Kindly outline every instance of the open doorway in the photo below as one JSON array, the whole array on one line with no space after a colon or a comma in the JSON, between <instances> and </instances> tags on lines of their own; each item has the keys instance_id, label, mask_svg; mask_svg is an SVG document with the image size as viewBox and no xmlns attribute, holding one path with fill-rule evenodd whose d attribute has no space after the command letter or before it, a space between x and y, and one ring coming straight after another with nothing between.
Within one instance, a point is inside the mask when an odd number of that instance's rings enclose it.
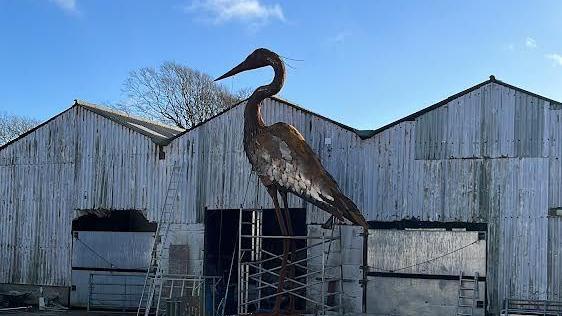
<instances>
[{"instance_id":1,"label":"open doorway","mask_svg":"<svg viewBox=\"0 0 562 316\"><path fill-rule=\"evenodd\" d=\"M210 295L213 291L216 296L216 301L217 306L226 296L225 305L225 315L236 315L238 303L238 270L238 246L240 227L240 210L207 210L205 216L205 253L204 270L206 276L216 276L221 278L216 289L208 289ZM262 236L282 236L275 215L275 211L271 209L262 211ZM303 236L307 235L306 220L306 210L302 208L289 210L294 236ZM260 246L267 252L278 254L283 253L283 243L281 239L268 239ZM261 309L268 309L273 307L275 299L273 298L261 305ZM295 240L295 249L303 249L306 245L306 240ZM262 296L274 294L275 288L262 289ZM242 222L247 223L251 220L249 212L243 212ZM300 251L293 260L305 259L306 252ZM250 234L249 227L242 225L242 235ZM241 249L250 249L253 245L242 243ZM264 269L273 268L267 265L275 265L275 262L264 263ZM306 303L297 301L297 308L301 307ZM296 269L295 275L299 275L305 272ZM271 278L270 282L277 282Z\"/></svg>"},{"instance_id":2,"label":"open doorway","mask_svg":"<svg viewBox=\"0 0 562 316\"><path fill-rule=\"evenodd\" d=\"M154 237L154 233L157 225L148 221L140 210L89 210L80 212L80 216L72 221L72 285L70 295L71 305L75 307L88 307L92 309L116 309L123 310L136 308L140 299Z\"/></svg>"},{"instance_id":3,"label":"open doorway","mask_svg":"<svg viewBox=\"0 0 562 316\"><path fill-rule=\"evenodd\" d=\"M204 270L205 276L211 276L220 278L218 283L215 289L207 289L208 294L214 292L215 299L207 302L207 304L215 304L218 306L207 306L209 310L217 310L219 304L224 304L225 315L231 315L236 314L237 306L237 292L236 290L238 274L238 268L237 261L238 253L239 219L239 210L207 210L205 214L205 233L204 237L205 247ZM207 299L212 296L206 295Z\"/></svg>"}]
</instances>

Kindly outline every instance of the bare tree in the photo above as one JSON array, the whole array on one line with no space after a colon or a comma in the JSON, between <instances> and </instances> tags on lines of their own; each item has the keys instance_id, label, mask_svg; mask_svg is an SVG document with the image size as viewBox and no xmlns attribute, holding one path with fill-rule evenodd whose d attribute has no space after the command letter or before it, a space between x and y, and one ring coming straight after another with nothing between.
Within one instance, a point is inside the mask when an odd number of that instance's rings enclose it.
<instances>
[{"instance_id":1,"label":"bare tree","mask_svg":"<svg viewBox=\"0 0 562 316\"><path fill-rule=\"evenodd\" d=\"M0 112L0 146L1 146L16 138L22 134L37 126L40 122L34 119L22 116L14 115L6 113Z\"/></svg>"},{"instance_id":2,"label":"bare tree","mask_svg":"<svg viewBox=\"0 0 562 316\"><path fill-rule=\"evenodd\" d=\"M218 113L227 107L235 104L247 96L247 90L242 90L233 94L223 86L215 83L209 75L173 62L165 62L157 69L150 67L144 67L131 72L124 84L124 91L128 97L127 101L116 106L125 112L142 116L186 129L194 126Z\"/></svg>"}]
</instances>

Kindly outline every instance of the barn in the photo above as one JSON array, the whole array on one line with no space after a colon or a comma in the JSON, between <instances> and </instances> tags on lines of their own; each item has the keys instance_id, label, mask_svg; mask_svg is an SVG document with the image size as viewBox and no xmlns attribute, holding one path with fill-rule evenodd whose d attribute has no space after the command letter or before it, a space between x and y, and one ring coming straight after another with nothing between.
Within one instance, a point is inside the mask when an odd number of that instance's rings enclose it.
<instances>
[{"instance_id":1,"label":"barn","mask_svg":"<svg viewBox=\"0 0 562 316\"><path fill-rule=\"evenodd\" d=\"M294 197L289 198L290 212L299 237L294 243L303 250L297 259L305 287L295 280L292 291L300 300L300 308L380 315L452 315L459 311L459 297L467 286L474 294L469 300L472 315L497 314L506 299L562 301L562 103L541 96L492 78L377 130L359 131L274 96L263 103L263 115L268 124L282 120L298 128L344 191L362 210L371 227L366 235L361 229L345 225L330 229L320 227L328 217L316 208ZM77 100L69 109L0 148L0 293L15 290L57 299L71 306L97 308L136 306L146 271L151 249L170 191L170 183L176 175L180 184L173 194L175 209L170 220L169 244L163 261L167 274L183 288L188 281L193 295L196 282L203 282L201 310L209 312L221 304L233 313L249 312L267 306L268 279L264 275L276 269L263 263L278 249L270 199L253 174L244 154L242 143L243 105L236 105L186 132Z\"/></svg>"}]
</instances>

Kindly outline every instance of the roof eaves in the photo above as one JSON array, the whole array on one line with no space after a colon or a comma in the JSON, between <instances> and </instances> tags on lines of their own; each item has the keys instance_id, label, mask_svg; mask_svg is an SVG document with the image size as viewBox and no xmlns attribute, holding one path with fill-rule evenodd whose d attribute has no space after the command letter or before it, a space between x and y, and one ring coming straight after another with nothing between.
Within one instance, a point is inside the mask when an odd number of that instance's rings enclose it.
<instances>
[{"instance_id":1,"label":"roof eaves","mask_svg":"<svg viewBox=\"0 0 562 316\"><path fill-rule=\"evenodd\" d=\"M507 83L504 82L493 78L493 82L519 92L527 94L542 100L553 104L558 106L562 106L562 102L554 100L538 94Z\"/></svg>"},{"instance_id":2,"label":"roof eaves","mask_svg":"<svg viewBox=\"0 0 562 316\"><path fill-rule=\"evenodd\" d=\"M271 99L280 102L301 111L327 121L336 125L344 129L354 133L362 139L366 139L373 135L374 130L358 130L351 127L319 114L306 109L301 106L286 100L277 96L273 96L269 98ZM241 104L248 100L245 99L238 102L233 105L226 108L220 112L198 124L172 137L167 140L166 145L170 143L174 140L191 131L203 125L217 117L222 115Z\"/></svg>"},{"instance_id":3,"label":"roof eaves","mask_svg":"<svg viewBox=\"0 0 562 316\"><path fill-rule=\"evenodd\" d=\"M174 140L201 126L212 120L217 117L222 115L241 104L247 100L248 99L244 99L232 105L227 107L216 114L201 122L193 126L174 136L167 139L164 145L166 145L170 143Z\"/></svg>"},{"instance_id":4,"label":"roof eaves","mask_svg":"<svg viewBox=\"0 0 562 316\"><path fill-rule=\"evenodd\" d=\"M374 130L358 130L354 128L334 120L307 109L301 106L286 100L277 96L273 96L269 98L293 107L308 114L315 116L321 119L325 120L338 126L344 129L354 133L362 139L369 138L372 133L374 133Z\"/></svg>"},{"instance_id":5,"label":"roof eaves","mask_svg":"<svg viewBox=\"0 0 562 316\"><path fill-rule=\"evenodd\" d=\"M464 95L474 91L484 86L485 85L496 81L492 75L491 78L453 95L450 96L445 99L438 102L409 115L378 128L373 131L373 135L371 137L382 132L387 129L404 122L413 121L420 116L426 113L436 109Z\"/></svg>"},{"instance_id":6,"label":"roof eaves","mask_svg":"<svg viewBox=\"0 0 562 316\"><path fill-rule=\"evenodd\" d=\"M164 124L160 122L151 120L141 117L129 114L125 112L111 108L95 104L79 99L74 99L75 104L76 104L95 109L115 115L146 124L180 132L184 131L184 129L175 126Z\"/></svg>"},{"instance_id":7,"label":"roof eaves","mask_svg":"<svg viewBox=\"0 0 562 316\"><path fill-rule=\"evenodd\" d=\"M165 125L126 114L121 112L96 105L76 99L74 105L79 106L89 111L126 127L150 139L155 143L163 146L169 143L170 138L160 133L135 122L136 121L163 128L176 131L179 133L184 130L178 128Z\"/></svg>"},{"instance_id":8,"label":"roof eaves","mask_svg":"<svg viewBox=\"0 0 562 316\"><path fill-rule=\"evenodd\" d=\"M436 109L462 96L478 89L486 85L491 83L495 83L514 90L519 92L524 93L559 106L562 106L562 103L558 101L540 95L496 79L494 75L491 75L488 80L475 85L467 89L453 95L445 99L427 107L420 110L414 113L383 126L374 130L372 137L373 136L387 129L406 121L413 121L418 117L428 112Z\"/></svg>"}]
</instances>

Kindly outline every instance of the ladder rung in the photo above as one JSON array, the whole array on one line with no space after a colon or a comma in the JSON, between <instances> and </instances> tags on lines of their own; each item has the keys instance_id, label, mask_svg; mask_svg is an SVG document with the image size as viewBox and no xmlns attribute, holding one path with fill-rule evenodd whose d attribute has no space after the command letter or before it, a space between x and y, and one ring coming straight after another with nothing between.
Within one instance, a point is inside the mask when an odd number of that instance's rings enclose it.
<instances>
[{"instance_id":1,"label":"ladder rung","mask_svg":"<svg viewBox=\"0 0 562 316\"><path fill-rule=\"evenodd\" d=\"M142 300L139 307L139 311L145 311L150 308L149 306L160 301L162 293L161 292L162 287L166 288L170 287L163 284L163 278L164 272L160 262L163 260L168 260L169 250L169 241L167 237L174 220L174 215L177 208L177 193L182 179L181 175L182 165L176 162L173 166L170 180L167 187L167 192L160 211L159 223L157 231L154 235L155 237L151 252L151 257L145 280L145 288L143 289ZM157 293L158 288L161 290Z\"/></svg>"},{"instance_id":2,"label":"ladder rung","mask_svg":"<svg viewBox=\"0 0 562 316\"><path fill-rule=\"evenodd\" d=\"M465 288L461 287L460 290L470 290L474 291L476 289L472 288Z\"/></svg>"}]
</instances>

